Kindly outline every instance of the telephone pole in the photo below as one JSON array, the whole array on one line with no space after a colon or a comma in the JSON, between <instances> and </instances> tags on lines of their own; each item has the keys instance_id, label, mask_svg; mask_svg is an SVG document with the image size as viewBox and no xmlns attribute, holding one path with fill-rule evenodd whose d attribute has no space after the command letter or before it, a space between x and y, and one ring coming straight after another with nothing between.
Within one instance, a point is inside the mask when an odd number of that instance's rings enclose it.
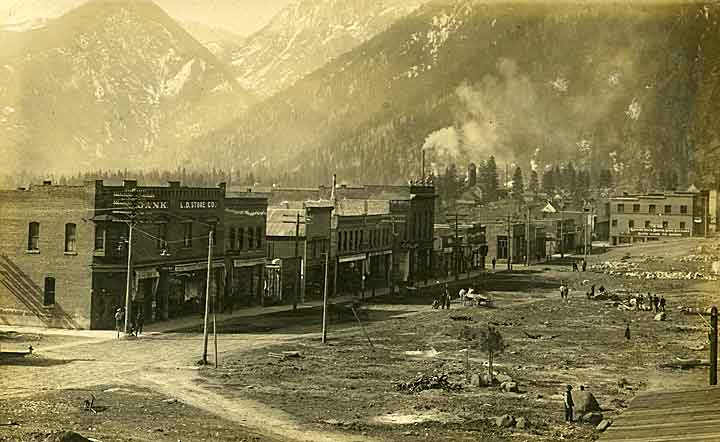
<instances>
[{"instance_id":1,"label":"telephone pole","mask_svg":"<svg viewBox=\"0 0 720 442\"><path fill-rule=\"evenodd\" d=\"M328 293L328 282L329 260L329 250L330 244L328 244L328 248L326 249L325 256L324 286L323 293L323 305L322 328L322 343L325 344L327 339L327 315Z\"/></svg>"},{"instance_id":2,"label":"telephone pole","mask_svg":"<svg viewBox=\"0 0 720 442\"><path fill-rule=\"evenodd\" d=\"M212 261L213 235L214 229L211 227L209 231L208 240L208 252L207 267L206 290L203 337L203 350L202 361L204 365L207 365L208 330L208 321L210 305L210 289L211 283Z\"/></svg>"},{"instance_id":3,"label":"telephone pole","mask_svg":"<svg viewBox=\"0 0 720 442\"><path fill-rule=\"evenodd\" d=\"M531 212L530 206L528 203L527 209L526 232L526 266L530 267L530 262L531 262L530 258L531 244L530 234Z\"/></svg>"}]
</instances>

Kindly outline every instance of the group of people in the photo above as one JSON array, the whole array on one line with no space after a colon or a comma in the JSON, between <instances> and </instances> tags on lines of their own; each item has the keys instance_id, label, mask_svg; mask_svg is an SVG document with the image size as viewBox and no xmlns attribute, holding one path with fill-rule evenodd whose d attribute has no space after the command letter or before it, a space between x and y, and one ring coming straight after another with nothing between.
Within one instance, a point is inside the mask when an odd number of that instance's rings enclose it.
<instances>
[{"instance_id":1,"label":"group of people","mask_svg":"<svg viewBox=\"0 0 720 442\"><path fill-rule=\"evenodd\" d=\"M581 264L582 272L586 272L587 270L587 262L584 258L581 260ZM579 269L578 263L574 261L572 264L572 270L573 272L577 272L581 271Z\"/></svg>"},{"instance_id":2,"label":"group of people","mask_svg":"<svg viewBox=\"0 0 720 442\"><path fill-rule=\"evenodd\" d=\"M141 334L143 330L144 318L142 308L139 308L137 315L130 317L129 334L137 337ZM120 337L120 333L124 330L125 316L125 309L121 307L116 310L115 316L117 336L118 340Z\"/></svg>"},{"instance_id":3,"label":"group of people","mask_svg":"<svg viewBox=\"0 0 720 442\"><path fill-rule=\"evenodd\" d=\"M568 285L565 284L565 282L561 282L560 289L560 293L561 299L568 299L569 293L569 289Z\"/></svg>"},{"instance_id":4,"label":"group of people","mask_svg":"<svg viewBox=\"0 0 720 442\"><path fill-rule=\"evenodd\" d=\"M665 312L666 305L666 301L663 295L660 296L659 299L657 295L651 295L649 292L646 299L643 294L639 294L639 295L636 299L636 309L640 309L644 310L645 301L647 300L648 304L651 308L654 313Z\"/></svg>"},{"instance_id":5,"label":"group of people","mask_svg":"<svg viewBox=\"0 0 720 442\"><path fill-rule=\"evenodd\" d=\"M448 287L447 283L445 283L443 290L438 297L433 300L432 307L434 309L450 309L451 297Z\"/></svg>"},{"instance_id":6,"label":"group of people","mask_svg":"<svg viewBox=\"0 0 720 442\"><path fill-rule=\"evenodd\" d=\"M566 390L564 394L564 400L565 422L574 422L574 406L575 406L572 395L572 391L573 387L571 385L567 385ZM580 388L581 392L585 390L585 387L581 385Z\"/></svg>"}]
</instances>

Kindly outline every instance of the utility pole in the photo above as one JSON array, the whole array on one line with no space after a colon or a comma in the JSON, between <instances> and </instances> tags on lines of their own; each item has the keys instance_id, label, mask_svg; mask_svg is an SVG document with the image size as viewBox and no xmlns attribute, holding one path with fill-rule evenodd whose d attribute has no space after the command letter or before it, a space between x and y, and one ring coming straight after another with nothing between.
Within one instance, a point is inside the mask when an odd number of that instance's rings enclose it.
<instances>
[{"instance_id":1,"label":"utility pole","mask_svg":"<svg viewBox=\"0 0 720 442\"><path fill-rule=\"evenodd\" d=\"M203 347L202 364L207 365L208 330L208 321L210 305L210 289L211 283L212 261L213 235L213 228L211 227L209 231L208 240L208 252L207 267L206 292L204 322L203 337Z\"/></svg>"},{"instance_id":2,"label":"utility pole","mask_svg":"<svg viewBox=\"0 0 720 442\"><path fill-rule=\"evenodd\" d=\"M328 248L326 249L325 256L324 286L323 293L323 305L322 328L322 343L325 344L327 339L327 315L328 293L328 282L329 260L329 248L330 244L328 244Z\"/></svg>"},{"instance_id":3,"label":"utility pole","mask_svg":"<svg viewBox=\"0 0 720 442\"><path fill-rule=\"evenodd\" d=\"M129 228L128 243L127 276L126 281L125 314L124 332L126 336L129 332L129 327L131 307L131 287L132 279L131 274L132 246L133 232L135 220L131 220L128 224Z\"/></svg>"},{"instance_id":4,"label":"utility pole","mask_svg":"<svg viewBox=\"0 0 720 442\"><path fill-rule=\"evenodd\" d=\"M296 216L295 242L295 251L296 263L299 256L299 236L300 216L299 212ZM300 288L301 270L299 267L298 272L296 279L296 286L295 297L293 303L293 311L296 311L300 293ZM302 260L300 263L302 264Z\"/></svg>"},{"instance_id":5,"label":"utility pole","mask_svg":"<svg viewBox=\"0 0 720 442\"><path fill-rule=\"evenodd\" d=\"M530 206L528 203L527 210L526 233L526 266L530 266L530 248L531 246L530 233L531 213Z\"/></svg>"},{"instance_id":6,"label":"utility pole","mask_svg":"<svg viewBox=\"0 0 720 442\"><path fill-rule=\"evenodd\" d=\"M710 346L710 366L709 381L710 385L717 385L717 360L718 330L717 326L718 322L718 312L717 307L713 306L711 312Z\"/></svg>"},{"instance_id":7,"label":"utility pole","mask_svg":"<svg viewBox=\"0 0 720 442\"><path fill-rule=\"evenodd\" d=\"M459 276L460 258L458 251L459 243L458 245L459 240L458 223L458 215L459 214L455 213L455 236L454 243L455 265L455 281L459 280Z\"/></svg>"},{"instance_id":8,"label":"utility pole","mask_svg":"<svg viewBox=\"0 0 720 442\"><path fill-rule=\"evenodd\" d=\"M564 220L564 214L563 212L564 208L561 204L561 210L560 231L560 250L561 258L564 258L564 234L563 230Z\"/></svg>"}]
</instances>

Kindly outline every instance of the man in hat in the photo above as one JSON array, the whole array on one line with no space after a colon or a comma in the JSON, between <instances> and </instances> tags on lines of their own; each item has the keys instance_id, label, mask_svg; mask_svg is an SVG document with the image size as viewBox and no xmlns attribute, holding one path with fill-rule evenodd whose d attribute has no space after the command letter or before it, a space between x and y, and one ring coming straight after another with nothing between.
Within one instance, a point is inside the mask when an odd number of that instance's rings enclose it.
<instances>
[{"instance_id":1,"label":"man in hat","mask_svg":"<svg viewBox=\"0 0 720 442\"><path fill-rule=\"evenodd\" d=\"M116 310L115 317L117 336L118 340L120 337L120 333L123 326L124 312L122 308L119 308Z\"/></svg>"},{"instance_id":2,"label":"man in hat","mask_svg":"<svg viewBox=\"0 0 720 442\"><path fill-rule=\"evenodd\" d=\"M567 385L565 394L564 395L564 399L565 421L568 422L573 422L573 410L574 404L571 393L572 387L571 385Z\"/></svg>"}]
</instances>

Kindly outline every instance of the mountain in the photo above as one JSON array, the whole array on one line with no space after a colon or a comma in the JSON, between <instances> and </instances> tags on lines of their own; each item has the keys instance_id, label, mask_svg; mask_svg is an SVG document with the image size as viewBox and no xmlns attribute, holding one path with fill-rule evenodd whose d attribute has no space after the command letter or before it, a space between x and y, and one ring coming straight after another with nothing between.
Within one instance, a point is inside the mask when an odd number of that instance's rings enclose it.
<instances>
[{"instance_id":1,"label":"mountain","mask_svg":"<svg viewBox=\"0 0 720 442\"><path fill-rule=\"evenodd\" d=\"M256 99L237 84L227 67L152 2L143 0L94 0L86 3L36 29L25 32L0 32L0 155L4 160L0 172L22 169L67 172L97 168L116 168L144 166L165 168L192 164L196 159L195 153L178 150L189 140L226 124L241 114Z\"/></svg>"},{"instance_id":2,"label":"mountain","mask_svg":"<svg viewBox=\"0 0 720 442\"><path fill-rule=\"evenodd\" d=\"M295 0L277 14L268 25L249 37L243 46L232 55L232 63L239 83L244 87L260 95L269 96L291 85L300 78L321 67L335 57L352 49L387 28L398 19L410 13L426 0Z\"/></svg>"},{"instance_id":3,"label":"mountain","mask_svg":"<svg viewBox=\"0 0 720 442\"><path fill-rule=\"evenodd\" d=\"M232 54L241 48L245 39L243 36L233 33L222 28L202 23L189 21L181 21L180 23L184 29L207 48L222 61L232 62Z\"/></svg>"},{"instance_id":4,"label":"mountain","mask_svg":"<svg viewBox=\"0 0 720 442\"><path fill-rule=\"evenodd\" d=\"M426 150L429 165L439 173L450 163L467 164L495 155L501 167L515 162L525 170L570 160L591 170L596 178L599 169L610 166L623 184L639 189L664 187L675 173L682 184L709 182L703 167L716 171L717 161L702 166L713 145L720 145L720 41L720 5L713 3L561 3L541 2L516 4L460 0L429 3L380 34L251 109L243 119L196 141L210 147L214 161L232 162L238 167L262 166L270 178L308 184L327 181L334 171L345 181L400 182L419 172L421 148Z\"/></svg>"}]
</instances>

